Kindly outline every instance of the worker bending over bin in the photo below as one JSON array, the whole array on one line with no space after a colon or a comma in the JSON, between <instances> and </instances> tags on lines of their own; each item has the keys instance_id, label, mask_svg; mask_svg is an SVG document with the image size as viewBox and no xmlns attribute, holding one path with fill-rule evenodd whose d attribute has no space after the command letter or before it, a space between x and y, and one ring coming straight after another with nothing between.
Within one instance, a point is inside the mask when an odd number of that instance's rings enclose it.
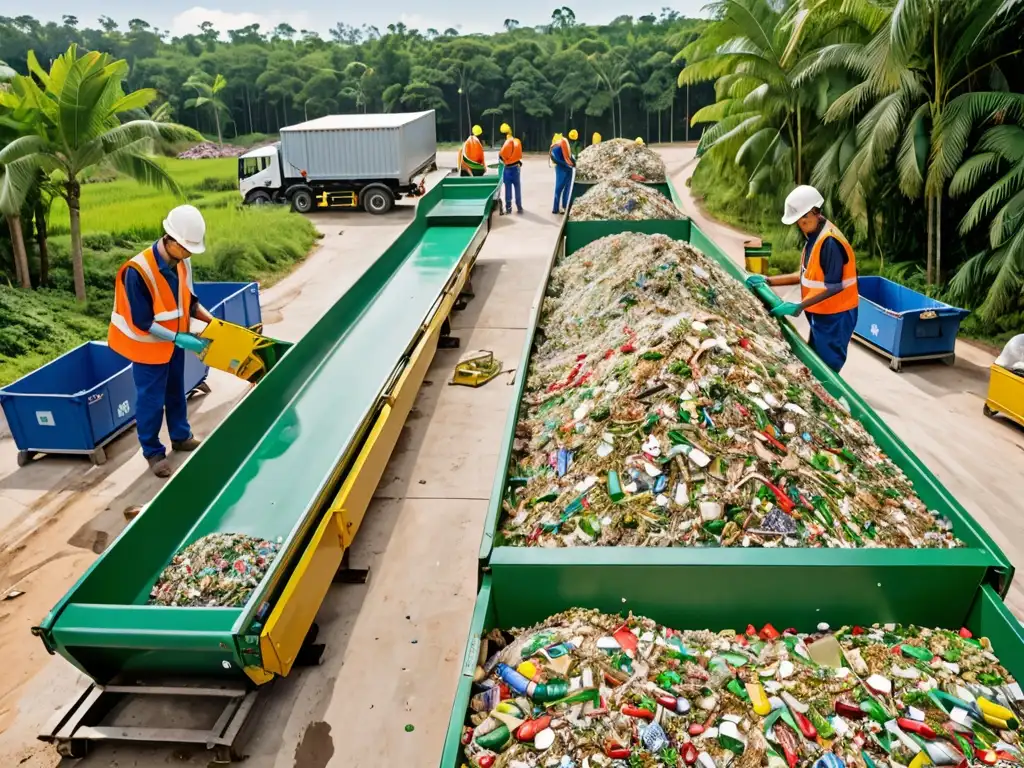
<instances>
[{"instance_id":1,"label":"worker bending over bin","mask_svg":"<svg viewBox=\"0 0 1024 768\"><path fill-rule=\"evenodd\" d=\"M555 167L555 186L553 208L553 214L565 213L569 203L569 197L574 165L574 160L572 156L568 140L560 134L556 133L553 137L549 156Z\"/></svg>"},{"instance_id":2,"label":"worker bending over bin","mask_svg":"<svg viewBox=\"0 0 1024 768\"><path fill-rule=\"evenodd\" d=\"M473 125L472 133L465 141L459 153L458 166L461 176L483 176L486 171L484 148L479 137L482 133L482 128L478 125Z\"/></svg>"},{"instance_id":3,"label":"worker bending over bin","mask_svg":"<svg viewBox=\"0 0 1024 768\"><path fill-rule=\"evenodd\" d=\"M512 129L506 122L500 126L501 133L506 137L500 153L500 159L504 166L503 174L505 198L505 213L511 213L513 192L514 191L517 213L523 213L521 194L521 172L523 152L521 141L512 136Z\"/></svg>"},{"instance_id":4,"label":"worker bending over bin","mask_svg":"<svg viewBox=\"0 0 1024 768\"><path fill-rule=\"evenodd\" d=\"M787 196L782 222L787 225L796 224L806 238L799 273L766 278L761 275L751 275L747 280L748 285L786 286L799 283L801 287L801 303L783 302L770 312L774 316L796 316L806 311L810 328L809 343L832 370L840 372L847 358L848 349L857 321L859 300L855 254L851 245L837 227L825 218L821 211L824 200L819 191L812 186L800 185Z\"/></svg>"},{"instance_id":5,"label":"worker bending over bin","mask_svg":"<svg viewBox=\"0 0 1024 768\"><path fill-rule=\"evenodd\" d=\"M185 350L201 354L208 342L188 332L191 317L209 323L213 318L195 297L190 256L204 252L206 225L201 213L192 205L182 205L171 210L163 222L165 235L148 248L123 264L116 276L114 306L108 331L108 345L131 362L137 394L136 415L137 435L152 473L161 478L169 477L172 471L159 435L165 412L172 450L192 451L201 444L192 433L188 418L184 374Z\"/></svg>"}]
</instances>

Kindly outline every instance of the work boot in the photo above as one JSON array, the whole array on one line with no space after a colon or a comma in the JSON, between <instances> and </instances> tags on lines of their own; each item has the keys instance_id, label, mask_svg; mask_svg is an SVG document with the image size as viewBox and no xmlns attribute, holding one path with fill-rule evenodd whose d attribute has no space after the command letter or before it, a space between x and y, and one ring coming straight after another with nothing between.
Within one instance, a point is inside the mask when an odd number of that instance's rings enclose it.
<instances>
[{"instance_id":1,"label":"work boot","mask_svg":"<svg viewBox=\"0 0 1024 768\"><path fill-rule=\"evenodd\" d=\"M200 447L201 441L192 436L191 436L183 441L172 442L172 449L175 451L186 452L190 452Z\"/></svg>"},{"instance_id":2,"label":"work boot","mask_svg":"<svg viewBox=\"0 0 1024 768\"><path fill-rule=\"evenodd\" d=\"M171 466L164 455L155 455L147 458L150 469L153 474L160 478L166 478L170 477L173 471Z\"/></svg>"}]
</instances>

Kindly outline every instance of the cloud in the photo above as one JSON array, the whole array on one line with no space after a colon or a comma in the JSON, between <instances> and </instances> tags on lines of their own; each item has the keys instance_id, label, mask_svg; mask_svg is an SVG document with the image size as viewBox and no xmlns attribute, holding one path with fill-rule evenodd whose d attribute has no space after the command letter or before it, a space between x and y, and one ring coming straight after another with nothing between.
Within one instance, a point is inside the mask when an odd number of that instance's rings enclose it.
<instances>
[{"instance_id":1,"label":"cloud","mask_svg":"<svg viewBox=\"0 0 1024 768\"><path fill-rule=\"evenodd\" d=\"M222 38L226 38L228 30L238 29L256 23L260 24L260 31L267 32L283 22L287 23L297 30L310 28L308 13L289 10L278 12L258 13L250 12L233 12L194 6L174 16L170 25L170 32L176 36L198 33L201 24L208 21L220 32Z\"/></svg>"}]
</instances>

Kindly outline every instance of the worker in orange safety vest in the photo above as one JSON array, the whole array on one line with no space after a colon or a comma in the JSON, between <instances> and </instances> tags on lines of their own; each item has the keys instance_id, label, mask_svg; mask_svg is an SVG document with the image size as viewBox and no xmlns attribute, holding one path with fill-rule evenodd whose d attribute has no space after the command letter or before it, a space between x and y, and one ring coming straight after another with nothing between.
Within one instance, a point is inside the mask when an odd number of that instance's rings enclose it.
<instances>
[{"instance_id":1,"label":"worker in orange safety vest","mask_svg":"<svg viewBox=\"0 0 1024 768\"><path fill-rule=\"evenodd\" d=\"M521 172L523 152L521 140L512 136L512 128L504 122L501 126L501 133L506 137L500 153L500 158L504 166L503 176L505 195L505 213L511 213L513 192L518 213L523 213L521 194Z\"/></svg>"},{"instance_id":2,"label":"worker in orange safety vest","mask_svg":"<svg viewBox=\"0 0 1024 768\"><path fill-rule=\"evenodd\" d=\"M802 254L800 273L767 278L754 274L747 279L749 285L767 284L772 286L801 285L801 303L782 302L770 312L774 317L797 316L806 311L810 329L810 344L826 364L838 373L845 363L850 342L857 323L859 301L856 260L853 248L840 230L822 214L823 198L819 190L806 184L795 188L786 199L783 223L789 225L796 224L806 239Z\"/></svg>"},{"instance_id":3,"label":"worker in orange safety vest","mask_svg":"<svg viewBox=\"0 0 1024 768\"><path fill-rule=\"evenodd\" d=\"M163 222L164 236L120 267L115 280L114 306L108 330L108 346L131 361L133 377L137 392L136 407L137 434L150 469L157 477L168 478L172 471L159 435L165 413L172 450L191 452L201 444L192 434L188 418L184 380L185 352L201 353L208 342L190 333L191 317L209 323L213 318L195 297L190 257L205 250L205 222L200 212L192 205L182 205L171 210Z\"/></svg>"},{"instance_id":4,"label":"worker in orange safety vest","mask_svg":"<svg viewBox=\"0 0 1024 768\"><path fill-rule=\"evenodd\" d=\"M485 174L486 168L483 144L479 138L482 134L482 128L478 125L473 125L472 133L465 141L458 157L458 167L461 176L481 176Z\"/></svg>"}]
</instances>

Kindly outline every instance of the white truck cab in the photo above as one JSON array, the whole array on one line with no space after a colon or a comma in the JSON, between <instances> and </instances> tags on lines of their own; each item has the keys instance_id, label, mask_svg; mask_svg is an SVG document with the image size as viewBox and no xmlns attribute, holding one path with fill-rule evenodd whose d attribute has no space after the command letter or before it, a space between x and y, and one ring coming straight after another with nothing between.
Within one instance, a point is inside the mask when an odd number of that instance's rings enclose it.
<instances>
[{"instance_id":1,"label":"white truck cab","mask_svg":"<svg viewBox=\"0 0 1024 768\"><path fill-rule=\"evenodd\" d=\"M238 157L238 169L239 189L244 203L263 204L271 202L283 185L279 148L277 144L254 149Z\"/></svg>"}]
</instances>

